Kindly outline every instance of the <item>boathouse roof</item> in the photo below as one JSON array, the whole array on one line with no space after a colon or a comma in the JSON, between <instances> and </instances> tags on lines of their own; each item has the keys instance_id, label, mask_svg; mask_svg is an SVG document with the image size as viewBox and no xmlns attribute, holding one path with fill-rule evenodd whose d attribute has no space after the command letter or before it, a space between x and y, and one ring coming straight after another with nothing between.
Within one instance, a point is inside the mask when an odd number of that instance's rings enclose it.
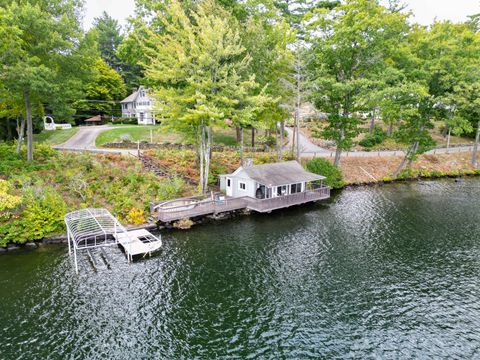
<instances>
[{"instance_id":1,"label":"boathouse roof","mask_svg":"<svg viewBox=\"0 0 480 360\"><path fill-rule=\"evenodd\" d=\"M294 161L281 162L269 164L256 165L243 168L243 171L252 179L267 186L277 186L305 182L324 180L324 176L319 175L306 171L298 162L293 160Z\"/></svg>"}]
</instances>

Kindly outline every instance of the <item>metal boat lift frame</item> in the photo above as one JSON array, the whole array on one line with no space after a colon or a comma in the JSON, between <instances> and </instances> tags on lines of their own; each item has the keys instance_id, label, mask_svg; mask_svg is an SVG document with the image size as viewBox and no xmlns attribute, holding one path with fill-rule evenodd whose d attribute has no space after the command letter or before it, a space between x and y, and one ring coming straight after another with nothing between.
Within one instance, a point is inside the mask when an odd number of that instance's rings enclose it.
<instances>
[{"instance_id":1,"label":"metal boat lift frame","mask_svg":"<svg viewBox=\"0 0 480 360\"><path fill-rule=\"evenodd\" d=\"M100 247L112 246L122 244L129 262L133 261L133 255L144 254L150 253L158 249L161 245L161 240L145 230L128 231L108 210L101 208L88 208L75 211L67 214L64 219L67 229L67 235L69 255L73 252L75 269L78 274L77 250L90 249ZM143 244L141 239L146 240L150 244Z\"/></svg>"}]
</instances>

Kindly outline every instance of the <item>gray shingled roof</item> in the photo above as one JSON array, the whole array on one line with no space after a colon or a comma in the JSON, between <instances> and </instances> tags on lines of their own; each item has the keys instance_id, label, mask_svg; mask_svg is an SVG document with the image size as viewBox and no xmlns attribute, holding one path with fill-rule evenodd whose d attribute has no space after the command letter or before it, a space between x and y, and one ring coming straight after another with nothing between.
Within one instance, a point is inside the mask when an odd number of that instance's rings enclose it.
<instances>
[{"instance_id":1,"label":"gray shingled roof","mask_svg":"<svg viewBox=\"0 0 480 360\"><path fill-rule=\"evenodd\" d=\"M308 172L296 161L287 161L289 162L284 162L251 166L243 169L250 178L266 186L277 186L290 184L294 183L316 181L325 179L325 177L323 176Z\"/></svg>"},{"instance_id":2,"label":"gray shingled roof","mask_svg":"<svg viewBox=\"0 0 480 360\"><path fill-rule=\"evenodd\" d=\"M136 99L139 93L138 89L137 91L134 92L130 95L121 101L121 103L127 103L134 102Z\"/></svg>"}]
</instances>

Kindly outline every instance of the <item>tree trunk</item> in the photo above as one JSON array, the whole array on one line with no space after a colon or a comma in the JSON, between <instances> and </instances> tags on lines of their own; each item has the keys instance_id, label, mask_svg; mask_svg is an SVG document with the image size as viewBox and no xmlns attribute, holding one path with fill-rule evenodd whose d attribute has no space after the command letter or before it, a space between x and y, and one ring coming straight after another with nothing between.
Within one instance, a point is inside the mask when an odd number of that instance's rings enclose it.
<instances>
[{"instance_id":1,"label":"tree trunk","mask_svg":"<svg viewBox=\"0 0 480 360\"><path fill-rule=\"evenodd\" d=\"M389 125L388 132L388 136L391 137L393 133L393 121L391 121Z\"/></svg>"},{"instance_id":2,"label":"tree trunk","mask_svg":"<svg viewBox=\"0 0 480 360\"><path fill-rule=\"evenodd\" d=\"M19 124L18 116L17 118L17 127L18 139L17 143L16 152L18 154L20 154L22 144L24 136L25 130L25 120L26 119L22 118Z\"/></svg>"},{"instance_id":3,"label":"tree trunk","mask_svg":"<svg viewBox=\"0 0 480 360\"><path fill-rule=\"evenodd\" d=\"M33 161L33 126L31 112L30 96L29 91L26 87L24 90L24 99L26 115L27 135L27 160L29 161Z\"/></svg>"},{"instance_id":4,"label":"tree trunk","mask_svg":"<svg viewBox=\"0 0 480 360\"><path fill-rule=\"evenodd\" d=\"M394 174L394 177L397 177L406 165L410 155L417 145L419 143L417 142L414 144L410 145L406 152L405 156L400 164ZM409 163L409 167L413 161L414 160L410 160Z\"/></svg>"},{"instance_id":5,"label":"tree trunk","mask_svg":"<svg viewBox=\"0 0 480 360\"><path fill-rule=\"evenodd\" d=\"M240 133L240 137L239 141L240 145L240 150L241 166L243 166L244 160L244 145L243 132L243 128L242 131Z\"/></svg>"},{"instance_id":6,"label":"tree trunk","mask_svg":"<svg viewBox=\"0 0 480 360\"><path fill-rule=\"evenodd\" d=\"M341 143L343 142L345 134L345 130L342 124L342 126L340 129L340 140L338 144L337 142L337 147L336 149L334 165L337 167L339 167L341 159L341 155L342 151Z\"/></svg>"},{"instance_id":7,"label":"tree trunk","mask_svg":"<svg viewBox=\"0 0 480 360\"><path fill-rule=\"evenodd\" d=\"M254 148L255 146L255 128L252 127L251 130L251 147Z\"/></svg>"},{"instance_id":8,"label":"tree trunk","mask_svg":"<svg viewBox=\"0 0 480 360\"><path fill-rule=\"evenodd\" d=\"M292 155L295 151L296 137L296 126L293 127L292 144L292 150L291 148Z\"/></svg>"},{"instance_id":9,"label":"tree trunk","mask_svg":"<svg viewBox=\"0 0 480 360\"><path fill-rule=\"evenodd\" d=\"M410 168L412 166L416 152L417 152L419 144L418 140L414 145L413 148L412 153L413 151L413 156L410 157L408 164L408 168Z\"/></svg>"},{"instance_id":10,"label":"tree trunk","mask_svg":"<svg viewBox=\"0 0 480 360\"><path fill-rule=\"evenodd\" d=\"M480 140L480 119L477 124L477 129L475 141L473 149L472 158L472 164L474 167L478 167L478 148Z\"/></svg>"},{"instance_id":11,"label":"tree trunk","mask_svg":"<svg viewBox=\"0 0 480 360\"><path fill-rule=\"evenodd\" d=\"M236 138L237 142L240 142L242 131L243 133L243 129L237 126L236 129Z\"/></svg>"},{"instance_id":12,"label":"tree trunk","mask_svg":"<svg viewBox=\"0 0 480 360\"><path fill-rule=\"evenodd\" d=\"M370 124L370 128L369 131L370 135L372 135L374 131L375 125L375 110L374 112L373 110Z\"/></svg>"},{"instance_id":13,"label":"tree trunk","mask_svg":"<svg viewBox=\"0 0 480 360\"><path fill-rule=\"evenodd\" d=\"M448 135L447 134L450 130L450 125L449 127L448 123L445 123L445 126L442 131L442 135L444 138Z\"/></svg>"},{"instance_id":14,"label":"tree trunk","mask_svg":"<svg viewBox=\"0 0 480 360\"><path fill-rule=\"evenodd\" d=\"M200 191L203 195L204 191L204 182L205 184L204 177L204 160L205 140L205 130L203 125L200 125L199 144L200 165L199 174L200 172Z\"/></svg>"},{"instance_id":15,"label":"tree trunk","mask_svg":"<svg viewBox=\"0 0 480 360\"><path fill-rule=\"evenodd\" d=\"M205 129L206 131L206 135L205 154L204 179L203 190L203 194L206 194L208 190L209 172L210 163L211 157L211 150L212 134L211 127L209 126Z\"/></svg>"},{"instance_id":16,"label":"tree trunk","mask_svg":"<svg viewBox=\"0 0 480 360\"><path fill-rule=\"evenodd\" d=\"M285 124L283 120L282 120L280 124L280 160L278 161L282 161L283 156L283 152L284 136L284 132Z\"/></svg>"},{"instance_id":17,"label":"tree trunk","mask_svg":"<svg viewBox=\"0 0 480 360\"><path fill-rule=\"evenodd\" d=\"M276 143L277 157L277 161L280 162L281 160L281 145L279 137L279 132L278 123L275 128L275 137Z\"/></svg>"},{"instance_id":18,"label":"tree trunk","mask_svg":"<svg viewBox=\"0 0 480 360\"><path fill-rule=\"evenodd\" d=\"M450 146L451 136L451 130L449 127L447 137L447 148L448 150Z\"/></svg>"}]
</instances>

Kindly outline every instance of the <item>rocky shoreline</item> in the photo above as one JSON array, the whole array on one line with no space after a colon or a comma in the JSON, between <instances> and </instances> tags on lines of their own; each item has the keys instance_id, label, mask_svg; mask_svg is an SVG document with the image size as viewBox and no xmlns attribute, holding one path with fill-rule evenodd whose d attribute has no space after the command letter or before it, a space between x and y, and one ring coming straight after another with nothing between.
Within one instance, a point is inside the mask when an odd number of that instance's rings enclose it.
<instances>
[{"instance_id":1,"label":"rocky shoreline","mask_svg":"<svg viewBox=\"0 0 480 360\"><path fill-rule=\"evenodd\" d=\"M242 210L232 211L220 214L201 216L196 218L190 219L186 223L183 219L173 223L165 224L153 223L151 222L136 226L126 226L127 230L144 229L150 230L175 229L187 230L196 225L205 224L222 220L231 219L240 216L246 216L250 214L250 211L244 209ZM457 174L443 174L440 176L425 176L419 175L414 177L410 177L398 179L393 179L378 181L347 183L340 189L333 190L340 191L344 189L353 189L363 187L381 186L392 183L401 183L428 180L455 179L459 179L473 177L479 177L480 173L466 173ZM4 254L21 250L27 250L51 244L67 244L67 234L63 234L41 239L29 241L24 244L11 243L4 246L0 246L0 254Z\"/></svg>"}]
</instances>

